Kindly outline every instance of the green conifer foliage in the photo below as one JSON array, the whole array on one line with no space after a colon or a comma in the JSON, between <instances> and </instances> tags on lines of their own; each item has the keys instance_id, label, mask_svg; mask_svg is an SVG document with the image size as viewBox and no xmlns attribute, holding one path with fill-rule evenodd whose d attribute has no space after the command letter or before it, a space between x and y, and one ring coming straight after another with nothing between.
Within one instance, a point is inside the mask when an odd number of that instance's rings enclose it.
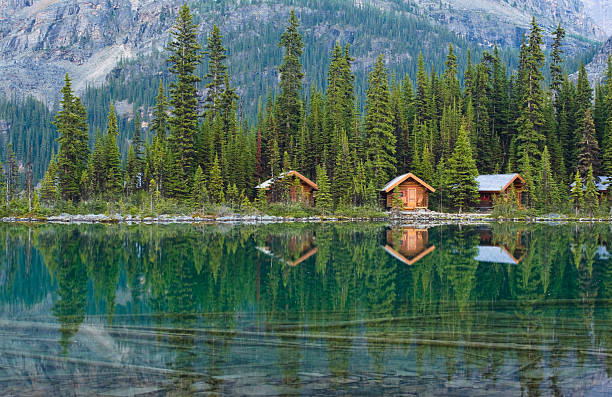
<instances>
[{"instance_id":1,"label":"green conifer foliage","mask_svg":"<svg viewBox=\"0 0 612 397\"><path fill-rule=\"evenodd\" d=\"M104 183L106 192L111 197L121 192L123 179L122 175L120 153L117 141L119 134L117 123L117 118L115 113L113 104L111 103L108 120L107 130L104 137L104 151L105 179Z\"/></svg>"},{"instance_id":2,"label":"green conifer foliage","mask_svg":"<svg viewBox=\"0 0 612 397\"><path fill-rule=\"evenodd\" d=\"M578 211L584 207L583 183L579 171L577 170L573 181L573 185L571 188L570 194L572 198L573 205L577 216Z\"/></svg>"},{"instance_id":3,"label":"green conifer foliage","mask_svg":"<svg viewBox=\"0 0 612 397\"><path fill-rule=\"evenodd\" d=\"M225 79L227 75L226 68L224 62L227 56L226 50L223 46L221 33L217 25L215 24L208 36L206 49L204 53L208 56L208 72L204 78L210 81L206 84L207 94L205 101L205 107L208 112L208 118L213 119L219 114L221 105L221 96L224 90Z\"/></svg>"},{"instance_id":4,"label":"green conifer foliage","mask_svg":"<svg viewBox=\"0 0 612 397\"><path fill-rule=\"evenodd\" d=\"M578 169L583 176L588 172L588 169L592 167L594 172L598 174L600 165L599 152L599 146L596 137L595 129L590 110L587 107L583 120L582 134L583 134L578 147Z\"/></svg>"},{"instance_id":5,"label":"green conifer foliage","mask_svg":"<svg viewBox=\"0 0 612 397\"><path fill-rule=\"evenodd\" d=\"M556 97L559 93L563 80L563 60L562 55L564 52L561 48L563 39L565 36L565 30L562 28L560 22L558 26L553 33L554 37L553 48L551 54L550 74L551 76L551 87Z\"/></svg>"},{"instance_id":6,"label":"green conifer foliage","mask_svg":"<svg viewBox=\"0 0 612 397\"><path fill-rule=\"evenodd\" d=\"M588 173L586 179L586 186L584 192L584 207L587 212L590 216L594 215L599 205L599 201L598 192L595 182L593 171L593 167L592 166L588 168Z\"/></svg>"},{"instance_id":7,"label":"green conifer foliage","mask_svg":"<svg viewBox=\"0 0 612 397\"><path fill-rule=\"evenodd\" d=\"M192 187L192 198L196 207L202 207L208 200L208 191L206 185L206 177L201 167L198 166L194 175L194 179Z\"/></svg>"},{"instance_id":8,"label":"green conifer foliage","mask_svg":"<svg viewBox=\"0 0 612 397\"><path fill-rule=\"evenodd\" d=\"M153 111L153 118L151 121L151 130L161 141L165 140L169 128L168 121L168 100L165 94L163 84L161 80L160 80L158 89L158 93L155 99L155 105Z\"/></svg>"},{"instance_id":9,"label":"green conifer foliage","mask_svg":"<svg viewBox=\"0 0 612 397\"><path fill-rule=\"evenodd\" d=\"M12 143L9 143L7 149L7 156L5 173L6 187L6 201L7 203L17 198L17 195L19 191L19 182L18 165L16 157L13 148Z\"/></svg>"},{"instance_id":10,"label":"green conifer foliage","mask_svg":"<svg viewBox=\"0 0 612 397\"><path fill-rule=\"evenodd\" d=\"M195 74L195 69L201 61L200 46L197 40L197 27L193 22L193 17L188 6L184 4L181 8L176 21L171 30L172 39L168 46L170 54L168 61L170 65L169 70L177 79L170 84L170 90L172 113L169 122L171 133L171 144L177 163L177 168L180 173L179 177L183 182L192 175L195 169L195 157L194 140L197 130L198 109L197 84L201 79ZM179 187L186 185L180 182ZM179 194L185 193L180 189Z\"/></svg>"},{"instance_id":11,"label":"green conifer foliage","mask_svg":"<svg viewBox=\"0 0 612 397\"><path fill-rule=\"evenodd\" d=\"M472 154L472 150L467 133L463 125L460 129L455 148L448 164L449 170L449 190L453 206L459 209L459 211L470 208L475 205L478 198L478 188L476 178L478 175L478 170Z\"/></svg>"},{"instance_id":12,"label":"green conifer foliage","mask_svg":"<svg viewBox=\"0 0 612 397\"><path fill-rule=\"evenodd\" d=\"M52 153L51 160L48 167L44 177L41 183L40 196L40 202L47 206L51 206L59 199L59 195L57 179L57 171L58 167L56 158L54 153Z\"/></svg>"},{"instance_id":13,"label":"green conifer foliage","mask_svg":"<svg viewBox=\"0 0 612 397\"><path fill-rule=\"evenodd\" d=\"M541 156L541 164L539 168L538 189L537 187L538 196L538 204L544 208L551 208L553 203L557 188L556 185L551 168L549 151L547 146L545 146Z\"/></svg>"},{"instance_id":14,"label":"green conifer foliage","mask_svg":"<svg viewBox=\"0 0 612 397\"><path fill-rule=\"evenodd\" d=\"M262 188L258 189L257 190L257 195L255 199L255 206L259 211L264 212L268 207L268 200L266 192L266 190Z\"/></svg>"},{"instance_id":15,"label":"green conifer foliage","mask_svg":"<svg viewBox=\"0 0 612 397\"><path fill-rule=\"evenodd\" d=\"M393 191L392 194L392 209L395 211L402 211L404 208L404 203L399 187L396 186Z\"/></svg>"},{"instance_id":16,"label":"green conifer foliage","mask_svg":"<svg viewBox=\"0 0 612 397\"><path fill-rule=\"evenodd\" d=\"M86 162L89 154L87 125L83 107L79 99L73 95L70 77L66 73L65 80L65 84L61 91L62 95L62 99L60 103L61 109L56 116L54 124L58 132L58 137L59 149L57 157L58 175L59 187L61 198L65 200L78 201L80 197L80 185L82 172L86 167Z\"/></svg>"},{"instance_id":17,"label":"green conifer foliage","mask_svg":"<svg viewBox=\"0 0 612 397\"><path fill-rule=\"evenodd\" d=\"M333 170L332 191L333 200L336 206L344 206L349 204L352 191L352 181L354 169L348 145L348 140L345 134L342 134L340 150L337 153L335 161L335 165Z\"/></svg>"},{"instance_id":18,"label":"green conifer foliage","mask_svg":"<svg viewBox=\"0 0 612 397\"><path fill-rule=\"evenodd\" d=\"M528 43L522 47L518 79L518 88L521 92L520 109L517 121L518 131L517 139L519 151L521 158L529 157L531 163L531 167L535 167L540 155L540 147L544 142L545 138L542 132L544 121L544 93L541 85L544 78L541 69L544 63L545 57L541 48L543 44L542 29L535 23L535 16L532 20Z\"/></svg>"},{"instance_id":19,"label":"green conifer foliage","mask_svg":"<svg viewBox=\"0 0 612 397\"><path fill-rule=\"evenodd\" d=\"M395 136L393 132L391 111L390 106L390 95L386 69L384 65L382 55L380 55L375 64L374 69L370 74L368 81L369 85L367 93L365 129L365 133L367 144L366 151L369 159L375 161L378 170L374 184L378 187L382 187L391 177L395 176L396 171L395 160Z\"/></svg>"},{"instance_id":20,"label":"green conifer foliage","mask_svg":"<svg viewBox=\"0 0 612 397\"><path fill-rule=\"evenodd\" d=\"M319 165L317 168L317 179L318 191L316 191L315 200L316 208L320 210L323 213L330 213L332 209L333 204L330 185L328 177L325 168Z\"/></svg>"},{"instance_id":21,"label":"green conifer foliage","mask_svg":"<svg viewBox=\"0 0 612 397\"><path fill-rule=\"evenodd\" d=\"M218 156L216 155L214 160L210 169L210 173L208 183L208 190L211 202L215 204L224 204L225 200L224 193L224 188Z\"/></svg>"},{"instance_id":22,"label":"green conifer foliage","mask_svg":"<svg viewBox=\"0 0 612 397\"><path fill-rule=\"evenodd\" d=\"M296 138L301 123L302 111L302 105L300 97L300 93L302 89L302 82L304 75L301 68L300 58L303 52L303 44L302 37L298 30L299 23L294 11L292 9L289 19L289 23L279 42L279 47L285 47L285 52L282 65L279 67L280 79L280 94L278 98L279 137L278 141L279 153L289 149L290 142Z\"/></svg>"},{"instance_id":23,"label":"green conifer foliage","mask_svg":"<svg viewBox=\"0 0 612 397\"><path fill-rule=\"evenodd\" d=\"M602 151L601 155L602 159L602 165L601 174L608 176L612 176L612 114L607 123L607 127L605 131L602 147Z\"/></svg>"}]
</instances>

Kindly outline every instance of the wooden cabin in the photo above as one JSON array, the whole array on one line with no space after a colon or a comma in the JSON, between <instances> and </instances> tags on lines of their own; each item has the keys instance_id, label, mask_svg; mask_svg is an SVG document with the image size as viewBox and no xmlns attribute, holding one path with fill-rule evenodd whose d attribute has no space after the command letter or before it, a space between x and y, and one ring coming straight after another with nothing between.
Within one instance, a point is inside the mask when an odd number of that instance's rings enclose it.
<instances>
[{"instance_id":1,"label":"wooden cabin","mask_svg":"<svg viewBox=\"0 0 612 397\"><path fill-rule=\"evenodd\" d=\"M435 245L429 245L428 238L428 230L424 229L408 227L408 228L392 229L386 230L386 244L384 247L385 251L395 258L408 265L412 265L436 249Z\"/></svg>"},{"instance_id":2,"label":"wooden cabin","mask_svg":"<svg viewBox=\"0 0 612 397\"><path fill-rule=\"evenodd\" d=\"M600 202L605 201L607 198L609 185L612 184L612 178L607 176L599 176L595 178L595 182L599 197ZM570 186L570 188L573 188L575 184L573 182ZM583 185L583 191L586 187L586 185Z\"/></svg>"},{"instance_id":3,"label":"wooden cabin","mask_svg":"<svg viewBox=\"0 0 612 397\"><path fill-rule=\"evenodd\" d=\"M424 209L428 208L429 198L429 193L435 192L435 189L413 174L411 173L406 173L395 178L386 184L381 191L385 201L385 207L388 209L393 208L393 197L395 189L398 188L403 204L403 210L407 210Z\"/></svg>"},{"instance_id":4,"label":"wooden cabin","mask_svg":"<svg viewBox=\"0 0 612 397\"><path fill-rule=\"evenodd\" d=\"M494 199L501 195L507 195L513 187L520 208L522 205L522 194L525 189L525 180L517 173L511 174L503 174L479 175L476 179L479 191L479 207L483 209L489 209L493 207Z\"/></svg>"},{"instance_id":5,"label":"wooden cabin","mask_svg":"<svg viewBox=\"0 0 612 397\"><path fill-rule=\"evenodd\" d=\"M292 170L287 172L284 172L275 177L269 179L256 186L256 189L265 189L268 202L280 202L287 193L292 203L303 202L313 205L314 203L314 192L318 190L317 184L297 171ZM295 179L299 180L300 189L296 189L294 182ZM284 191L286 189L289 191Z\"/></svg>"}]
</instances>

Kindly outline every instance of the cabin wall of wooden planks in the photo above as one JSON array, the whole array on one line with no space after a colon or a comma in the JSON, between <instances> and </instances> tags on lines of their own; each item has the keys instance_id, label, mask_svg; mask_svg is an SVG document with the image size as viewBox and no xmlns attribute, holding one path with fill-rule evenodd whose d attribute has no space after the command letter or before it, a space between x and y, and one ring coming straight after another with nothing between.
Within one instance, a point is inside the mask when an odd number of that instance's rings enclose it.
<instances>
[{"instance_id":1,"label":"cabin wall of wooden planks","mask_svg":"<svg viewBox=\"0 0 612 397\"><path fill-rule=\"evenodd\" d=\"M404 203L404 210L411 210L419 208L427 208L429 199L429 190L419 183L411 178L409 178L397 186L397 187ZM395 189L386 194L386 208L393 208L393 195Z\"/></svg>"}]
</instances>

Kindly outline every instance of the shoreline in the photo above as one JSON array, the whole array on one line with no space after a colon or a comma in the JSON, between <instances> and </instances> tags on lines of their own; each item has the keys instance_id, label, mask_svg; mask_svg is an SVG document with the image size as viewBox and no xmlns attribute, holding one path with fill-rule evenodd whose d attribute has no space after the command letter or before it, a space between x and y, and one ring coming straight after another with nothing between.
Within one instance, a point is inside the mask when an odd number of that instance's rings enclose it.
<instances>
[{"instance_id":1,"label":"shoreline","mask_svg":"<svg viewBox=\"0 0 612 397\"><path fill-rule=\"evenodd\" d=\"M114 214L110 215L100 214L89 214L77 215L63 214L47 217L0 217L0 223L44 223L67 224L116 224L120 223L131 224L258 224L285 223L316 223L339 222L385 222L401 226L435 226L441 224L484 224L497 222L520 223L612 223L612 218L599 218L552 216L544 216L528 218L494 218L491 214L471 213L460 214L429 212L408 212L397 215L390 213L383 217L355 217L333 216L288 217L265 215L252 215L236 214L220 216L172 215L161 215L154 217L145 217Z\"/></svg>"}]
</instances>

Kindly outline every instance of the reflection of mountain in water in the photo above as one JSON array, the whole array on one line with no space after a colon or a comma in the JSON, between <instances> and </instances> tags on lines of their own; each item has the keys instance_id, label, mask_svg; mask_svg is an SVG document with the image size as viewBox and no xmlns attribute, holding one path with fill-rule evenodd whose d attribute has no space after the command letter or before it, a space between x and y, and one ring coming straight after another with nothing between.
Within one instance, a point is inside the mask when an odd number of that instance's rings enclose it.
<instances>
[{"instance_id":1,"label":"reflection of mountain in water","mask_svg":"<svg viewBox=\"0 0 612 397\"><path fill-rule=\"evenodd\" d=\"M398 260L408 265L412 265L435 250L435 245L429 245L429 238L428 229L407 227L396 229L388 229L386 232L386 244L384 248L389 254Z\"/></svg>"}]
</instances>

